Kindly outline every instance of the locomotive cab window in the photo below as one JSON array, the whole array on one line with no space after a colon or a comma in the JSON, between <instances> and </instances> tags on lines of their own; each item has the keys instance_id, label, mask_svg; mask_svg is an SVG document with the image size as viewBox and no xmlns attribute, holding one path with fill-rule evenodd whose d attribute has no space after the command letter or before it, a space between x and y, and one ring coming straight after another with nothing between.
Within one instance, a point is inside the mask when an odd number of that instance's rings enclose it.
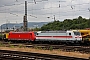
<instances>
[{"instance_id":1,"label":"locomotive cab window","mask_svg":"<svg viewBox=\"0 0 90 60\"><path fill-rule=\"evenodd\" d=\"M79 35L80 37L80 32L74 32L74 35Z\"/></svg>"},{"instance_id":2,"label":"locomotive cab window","mask_svg":"<svg viewBox=\"0 0 90 60\"><path fill-rule=\"evenodd\" d=\"M71 35L71 33L68 34Z\"/></svg>"},{"instance_id":3,"label":"locomotive cab window","mask_svg":"<svg viewBox=\"0 0 90 60\"><path fill-rule=\"evenodd\" d=\"M38 35L38 33L36 32L33 33L36 35Z\"/></svg>"}]
</instances>

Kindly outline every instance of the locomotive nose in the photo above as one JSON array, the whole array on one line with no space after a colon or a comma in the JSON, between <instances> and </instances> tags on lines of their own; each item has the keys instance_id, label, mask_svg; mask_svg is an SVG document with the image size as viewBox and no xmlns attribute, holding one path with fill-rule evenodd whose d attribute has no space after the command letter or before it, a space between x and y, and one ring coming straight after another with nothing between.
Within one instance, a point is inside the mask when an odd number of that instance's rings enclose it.
<instances>
[{"instance_id":1,"label":"locomotive nose","mask_svg":"<svg viewBox=\"0 0 90 60\"><path fill-rule=\"evenodd\" d=\"M75 39L78 40L82 40L82 36L75 36Z\"/></svg>"}]
</instances>

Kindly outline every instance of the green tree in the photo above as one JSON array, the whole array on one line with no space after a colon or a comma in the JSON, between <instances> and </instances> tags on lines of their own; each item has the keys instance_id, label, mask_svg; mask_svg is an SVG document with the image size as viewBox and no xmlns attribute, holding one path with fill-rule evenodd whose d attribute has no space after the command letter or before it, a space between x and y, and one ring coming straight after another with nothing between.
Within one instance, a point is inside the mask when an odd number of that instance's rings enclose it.
<instances>
[{"instance_id":1,"label":"green tree","mask_svg":"<svg viewBox=\"0 0 90 60\"><path fill-rule=\"evenodd\" d=\"M40 29L41 30L64 30L77 29L81 29L90 28L90 19L82 18L80 15L78 18L70 19L66 19L63 21L62 22L58 21L54 21L42 26Z\"/></svg>"}]
</instances>

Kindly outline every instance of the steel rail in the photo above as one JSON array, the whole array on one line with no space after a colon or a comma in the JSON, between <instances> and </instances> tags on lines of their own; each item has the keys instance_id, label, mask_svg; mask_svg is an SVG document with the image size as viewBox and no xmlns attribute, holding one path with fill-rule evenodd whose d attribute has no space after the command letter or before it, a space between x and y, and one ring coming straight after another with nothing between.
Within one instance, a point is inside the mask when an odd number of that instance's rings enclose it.
<instances>
[{"instance_id":1,"label":"steel rail","mask_svg":"<svg viewBox=\"0 0 90 60\"><path fill-rule=\"evenodd\" d=\"M32 60L37 60L35 59L40 60L88 60L90 59L78 58L74 57L62 56L56 55L44 54L36 53L26 52L14 51L4 50L0 50L0 59L6 59L4 60L11 59L16 60L20 59L25 60L23 59Z\"/></svg>"}]
</instances>

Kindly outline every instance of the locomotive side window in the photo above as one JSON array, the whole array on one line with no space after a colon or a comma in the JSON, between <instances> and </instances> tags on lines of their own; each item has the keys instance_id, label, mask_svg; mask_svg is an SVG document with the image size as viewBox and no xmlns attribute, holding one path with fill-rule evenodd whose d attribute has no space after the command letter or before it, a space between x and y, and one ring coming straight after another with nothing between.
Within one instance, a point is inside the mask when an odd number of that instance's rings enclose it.
<instances>
[{"instance_id":1,"label":"locomotive side window","mask_svg":"<svg viewBox=\"0 0 90 60\"><path fill-rule=\"evenodd\" d=\"M71 33L68 34L71 35Z\"/></svg>"}]
</instances>

